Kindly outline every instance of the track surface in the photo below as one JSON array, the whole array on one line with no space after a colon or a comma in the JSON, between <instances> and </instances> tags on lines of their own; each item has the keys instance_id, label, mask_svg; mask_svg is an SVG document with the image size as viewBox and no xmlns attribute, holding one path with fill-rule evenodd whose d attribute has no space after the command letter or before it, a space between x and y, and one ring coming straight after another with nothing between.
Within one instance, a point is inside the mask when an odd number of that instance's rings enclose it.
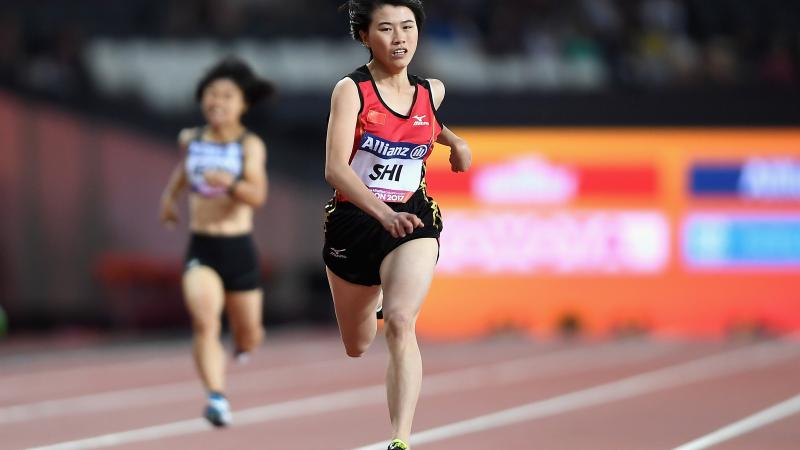
<instances>
[{"instance_id":1,"label":"track surface","mask_svg":"<svg viewBox=\"0 0 800 450\"><path fill-rule=\"evenodd\" d=\"M496 449L693 450L706 448L787 450L800 448L800 342L795 338L754 341L690 341L641 338L603 341L567 340L540 341L518 336L506 336L471 342L451 343L421 342L426 375L415 422L413 449L492 450ZM0 449L79 449L90 448L147 449L385 449L390 430L382 385L387 357L384 343L379 338L364 358L347 359L335 333L290 333L272 337L248 365L230 365L227 391L234 409L234 427L214 430L198 417L205 397L194 373L188 341L153 342L123 345L94 344L53 347L52 341L0 343Z\"/></svg>"}]
</instances>

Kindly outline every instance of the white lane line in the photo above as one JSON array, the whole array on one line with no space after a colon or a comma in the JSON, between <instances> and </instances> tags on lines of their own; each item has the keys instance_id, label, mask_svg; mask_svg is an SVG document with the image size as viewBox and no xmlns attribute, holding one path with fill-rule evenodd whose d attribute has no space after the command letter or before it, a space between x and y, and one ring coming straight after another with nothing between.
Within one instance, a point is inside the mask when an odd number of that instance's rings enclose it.
<instances>
[{"instance_id":1,"label":"white lane line","mask_svg":"<svg viewBox=\"0 0 800 450\"><path fill-rule=\"evenodd\" d=\"M750 432L754 430L770 424L776 422L800 412L800 395L796 396L715 431L709 434L675 448L674 450L702 450Z\"/></svg>"},{"instance_id":2,"label":"white lane line","mask_svg":"<svg viewBox=\"0 0 800 450\"><path fill-rule=\"evenodd\" d=\"M527 377L564 374L598 367L613 366L650 359L679 348L673 344L629 343L584 347L559 351L497 363L444 372L426 377L423 392L425 396L471 389L486 385L487 380L497 383L511 383ZM274 420L303 416L373 404L379 404L385 402L385 388L382 383L363 388L353 389L277 403L234 412L234 426L244 426ZM114 433L38 447L30 450L62 450L91 449L196 433L208 430L209 426L203 419L191 419L161 425Z\"/></svg>"},{"instance_id":3,"label":"white lane line","mask_svg":"<svg viewBox=\"0 0 800 450\"><path fill-rule=\"evenodd\" d=\"M636 375L611 382L526 404L516 407L433 428L410 436L412 446L439 441L455 437L557 415L572 411L621 400L657 391L764 367L795 357L800 353L796 345L785 343L778 345L771 342L697 359L691 361ZM381 450L385 448L386 440L360 447L354 450Z\"/></svg>"},{"instance_id":4,"label":"white lane line","mask_svg":"<svg viewBox=\"0 0 800 450\"><path fill-rule=\"evenodd\" d=\"M197 379L137 388L121 389L99 393L0 407L0 425L24 422L68 415L73 416L81 414L104 412L140 406L152 407L202 397L202 387ZM351 363L342 357L326 361L273 368L233 374L230 376L228 393L232 395L257 389L262 393L266 386L272 390L296 384L298 380L298 373L331 373L329 380L336 380L351 376L339 369ZM8 387L0 382L5 390ZM85 380L85 374L81 377Z\"/></svg>"},{"instance_id":5,"label":"white lane line","mask_svg":"<svg viewBox=\"0 0 800 450\"><path fill-rule=\"evenodd\" d=\"M41 351L42 344L18 350L17 354L0 355L0 363L3 367L0 376L6 376L6 371L18 371L47 370L65 364L71 364L83 366L86 362L102 363L129 362L133 359L138 359L143 361L155 358L167 358L185 354L185 348L191 345L190 343L175 341L160 342L156 347L152 343L115 346L96 348L72 348Z\"/></svg>"},{"instance_id":6,"label":"white lane line","mask_svg":"<svg viewBox=\"0 0 800 450\"><path fill-rule=\"evenodd\" d=\"M8 374L2 372L4 362L0 361L0 385L4 386L0 391L0 404L9 403L8 399L17 397L17 392L30 391L35 386L48 392L54 378L59 380L59 386L85 386L86 379L99 372L109 375L116 374L120 376L153 372L160 373L166 370L177 369L190 373L195 372L188 346L183 352L166 354L164 350L159 354L154 353L151 358L143 354L131 354L131 358L124 359L112 354L104 358L88 358L82 360L76 356L69 364L80 364L72 367L61 367L48 364ZM293 356L287 363L299 363L327 358L332 354L340 353L330 344L324 347L325 343L321 343L315 348L301 347L297 345L287 346L277 350L270 349L259 354L259 359L269 359L282 360L288 355Z\"/></svg>"},{"instance_id":7,"label":"white lane line","mask_svg":"<svg viewBox=\"0 0 800 450\"><path fill-rule=\"evenodd\" d=\"M6 400L10 396L15 396L16 392L29 390L33 387L51 387L53 378L59 380L59 386L78 386L85 385L86 379L98 373L113 374L147 373L151 371L160 372L174 368L182 368L175 362L180 362L188 371L192 370L191 358L187 352L185 355L177 355L167 358L156 357L151 360L146 360L124 363L107 363L103 361L86 361L82 367L64 368L53 367L33 370L8 376L0 376L0 383L4 388L0 395L0 401Z\"/></svg>"},{"instance_id":8,"label":"white lane line","mask_svg":"<svg viewBox=\"0 0 800 450\"><path fill-rule=\"evenodd\" d=\"M142 406L151 407L196 398L202 398L203 390L199 380L186 381L113 391L17 405L0 408L0 425L23 422L67 415L74 416L79 414L103 412ZM329 361L267 369L239 374L230 375L230 394L251 389L264 389L264 385L274 390L297 382L297 372L305 373L319 371L328 371L344 365L342 359ZM333 373L340 373L334 369Z\"/></svg>"},{"instance_id":9,"label":"white lane line","mask_svg":"<svg viewBox=\"0 0 800 450\"><path fill-rule=\"evenodd\" d=\"M0 425L67 415L123 409L129 400L133 406L146 404L150 406L184 400L197 396L202 391L193 375L193 369L189 353L154 355L152 359L143 359L142 350L122 348L121 353L137 356L137 360L112 361L104 359L87 359L81 367L60 368L51 367L26 373L3 376L4 361L0 361ZM263 360L282 359L289 354L293 358L285 363L296 365L294 373L318 370L330 370L339 376L341 371L332 365L309 365L304 361L318 361L343 352L337 335L337 340L319 340L303 344L281 342L279 349L267 348L258 357ZM86 380L97 373L103 373L108 377L160 373L168 369L184 378L191 374L188 380L142 387L116 387L111 390L99 393L83 393L63 398L64 387L81 387L85 390ZM242 392L249 386L263 390L264 381L257 378L271 376L276 369L270 366L258 372L233 372L229 393ZM442 345L436 345L427 351L429 355L442 355L441 360L451 361L458 358L459 352L442 353ZM554 350L552 346L535 346L536 350L541 352ZM20 403L20 398L30 398L33 393L39 400ZM342 358L331 361L346 365L351 364ZM86 350L73 352L78 355L92 351ZM382 349L374 349L373 354L382 354ZM53 378L59 381L55 386L52 382ZM286 372L286 366L277 371ZM179 373L171 369L181 368Z\"/></svg>"},{"instance_id":10,"label":"white lane line","mask_svg":"<svg viewBox=\"0 0 800 450\"><path fill-rule=\"evenodd\" d=\"M453 375L447 373L424 376L422 390L422 395L430 395L490 386L500 386L522 381L528 381L553 375L564 376L594 370L617 367L621 365L642 362L676 351L683 346L673 343L660 343L635 341L622 344L624 345L582 348L508 361L504 363L463 369L457 375L458 385L452 385Z\"/></svg>"},{"instance_id":11,"label":"white lane line","mask_svg":"<svg viewBox=\"0 0 800 450\"><path fill-rule=\"evenodd\" d=\"M185 381L144 387L118 390L4 407L0 407L0 425L37 420L67 415L74 416L80 414L103 412L142 406L150 407L199 398L202 388L197 380ZM238 392L247 392L254 389L262 391L266 385L272 390L291 385L298 381L297 373L317 373L321 372L337 374L347 378L347 374L336 368L349 364L347 360L340 358L335 360L285 367L264 369L259 371L235 374L229 378L229 394L234 395ZM498 372L497 376L511 377L525 372L519 372L519 366L515 365L505 370L502 374ZM580 361L566 356L562 364L574 364ZM525 357L521 361L537 362L529 357ZM506 365L498 364L496 370L502 370ZM538 355L554 355L559 353L545 353Z\"/></svg>"},{"instance_id":12,"label":"white lane line","mask_svg":"<svg viewBox=\"0 0 800 450\"><path fill-rule=\"evenodd\" d=\"M384 395L383 385L374 385L366 388L356 389L330 394L295 400L253 408L239 412L234 414L235 426L242 426L282 418L289 418L347 408L372 403L377 399L382 399ZM196 433L209 430L210 426L202 419L191 419L166 424L104 435L29 449L30 450L74 450L93 449Z\"/></svg>"}]
</instances>

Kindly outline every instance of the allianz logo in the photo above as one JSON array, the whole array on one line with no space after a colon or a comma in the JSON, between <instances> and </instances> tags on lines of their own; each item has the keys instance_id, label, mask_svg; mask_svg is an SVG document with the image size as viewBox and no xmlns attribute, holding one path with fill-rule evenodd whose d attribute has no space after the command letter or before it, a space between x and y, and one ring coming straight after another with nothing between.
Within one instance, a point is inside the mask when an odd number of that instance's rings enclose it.
<instances>
[{"instance_id":1,"label":"allianz logo","mask_svg":"<svg viewBox=\"0 0 800 450\"><path fill-rule=\"evenodd\" d=\"M428 152L428 145L419 145L407 143L401 143L388 141L368 133L365 133L359 148L370 153L380 156L401 159L411 159L418 160L423 159Z\"/></svg>"}]
</instances>

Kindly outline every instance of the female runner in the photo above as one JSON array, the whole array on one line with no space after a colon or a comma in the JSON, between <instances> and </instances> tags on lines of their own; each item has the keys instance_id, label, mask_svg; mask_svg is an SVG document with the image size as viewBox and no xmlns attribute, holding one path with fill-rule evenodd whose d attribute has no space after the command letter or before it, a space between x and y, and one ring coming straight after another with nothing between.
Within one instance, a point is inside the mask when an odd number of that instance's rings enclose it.
<instances>
[{"instance_id":1,"label":"female runner","mask_svg":"<svg viewBox=\"0 0 800 450\"><path fill-rule=\"evenodd\" d=\"M326 209L324 259L341 335L347 354L352 357L360 357L373 341L377 330L376 309L381 306L390 358L386 378L388 408L393 431L388 449L407 449L422 376L421 357L415 334L415 322L430 285L438 255L442 219L437 203L427 194L424 165L436 142L451 147L450 161L453 171L467 171L471 162L471 152L465 141L441 125L436 112L446 93L442 81L409 75L408 66L413 58L425 17L421 0L352 0L342 6L349 14L351 35L370 51L371 61L340 81L333 90L326 146L325 178L336 190Z\"/></svg>"}]
</instances>

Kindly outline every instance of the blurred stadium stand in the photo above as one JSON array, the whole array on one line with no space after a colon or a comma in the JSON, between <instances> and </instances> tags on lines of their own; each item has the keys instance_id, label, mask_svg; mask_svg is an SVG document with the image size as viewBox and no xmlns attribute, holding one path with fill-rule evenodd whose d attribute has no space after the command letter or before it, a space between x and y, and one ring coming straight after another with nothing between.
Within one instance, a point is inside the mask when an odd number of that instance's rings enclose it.
<instances>
[{"instance_id":1,"label":"blurred stadium stand","mask_svg":"<svg viewBox=\"0 0 800 450\"><path fill-rule=\"evenodd\" d=\"M426 2L429 18L415 71L446 80L451 93L458 96L533 96L547 94L597 95L612 92L622 97L685 92L796 91L800 74L800 4L790 0L647 0L625 1L599 0L513 0L498 2L483 0L434 0ZM0 79L5 86L20 88L83 105L95 99L129 103L134 99L151 112L169 115L191 112L193 84L203 69L220 56L234 52L247 58L264 73L277 81L286 99L296 96L328 96L333 82L366 59L365 51L346 39L346 16L335 11L340 0L269 1L177 0L132 0L123 4L93 0L66 3L55 0L28 2L9 0L0 9ZM470 111L463 118L480 123L496 115L482 107L483 115ZM537 114L522 114L523 120L536 119ZM569 112L559 120L570 122ZM520 112L537 108L519 107Z\"/></svg>"}]
</instances>

